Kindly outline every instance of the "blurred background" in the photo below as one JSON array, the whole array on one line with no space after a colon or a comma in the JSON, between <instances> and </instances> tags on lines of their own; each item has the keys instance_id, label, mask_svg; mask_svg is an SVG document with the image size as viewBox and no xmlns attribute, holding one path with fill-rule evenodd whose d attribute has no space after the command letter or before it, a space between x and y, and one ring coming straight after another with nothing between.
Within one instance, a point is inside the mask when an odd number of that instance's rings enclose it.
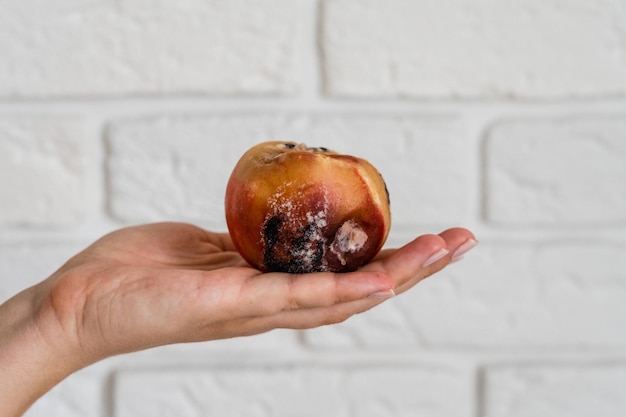
<instances>
[{"instance_id":1,"label":"blurred background","mask_svg":"<svg viewBox=\"0 0 626 417\"><path fill-rule=\"evenodd\" d=\"M225 230L223 199L226 181L239 156L254 143L272 139L302 142L368 158L382 173L391 192L393 224L388 246L398 246L420 234L460 225L472 229L482 243L462 260L403 295L342 324L309 331L277 331L250 338L166 347L105 360L70 377L34 405L27 417L372 416L481 417L625 416L626 408L626 2L620 0L182 0L0 0L0 301L50 275L61 263L102 234L127 225L164 220L188 221L213 230Z\"/></svg>"}]
</instances>

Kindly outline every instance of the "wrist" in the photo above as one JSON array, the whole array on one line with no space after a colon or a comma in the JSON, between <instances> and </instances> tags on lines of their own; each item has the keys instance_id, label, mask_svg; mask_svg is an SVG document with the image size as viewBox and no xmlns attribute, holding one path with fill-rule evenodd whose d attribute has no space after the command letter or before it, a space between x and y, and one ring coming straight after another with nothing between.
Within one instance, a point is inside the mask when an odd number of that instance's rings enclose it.
<instances>
[{"instance_id":1,"label":"wrist","mask_svg":"<svg viewBox=\"0 0 626 417\"><path fill-rule=\"evenodd\" d=\"M32 287L15 296L0 306L0 415L13 417L22 415L32 403L73 372L80 368L71 351L65 352L58 350L59 346L49 342L41 331L42 325L38 319L37 294L36 287Z\"/></svg>"}]
</instances>

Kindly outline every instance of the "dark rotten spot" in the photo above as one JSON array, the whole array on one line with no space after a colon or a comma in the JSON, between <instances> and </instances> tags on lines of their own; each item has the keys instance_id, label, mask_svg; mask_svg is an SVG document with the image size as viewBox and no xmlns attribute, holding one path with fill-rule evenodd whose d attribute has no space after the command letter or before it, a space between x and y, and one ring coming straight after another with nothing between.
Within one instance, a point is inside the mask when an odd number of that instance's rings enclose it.
<instances>
[{"instance_id":1,"label":"dark rotten spot","mask_svg":"<svg viewBox=\"0 0 626 417\"><path fill-rule=\"evenodd\" d=\"M282 270L279 265L275 264L276 260L274 253L275 248L280 236L280 228L283 222L282 218L278 216L271 216L265 223L263 229L264 243L265 241L263 259L265 267L269 270Z\"/></svg>"},{"instance_id":2,"label":"dark rotten spot","mask_svg":"<svg viewBox=\"0 0 626 417\"><path fill-rule=\"evenodd\" d=\"M387 199L387 204L390 205L390 196L386 183L382 177L382 175L381 174L381 179L382 179L386 195Z\"/></svg>"},{"instance_id":3,"label":"dark rotten spot","mask_svg":"<svg viewBox=\"0 0 626 417\"><path fill-rule=\"evenodd\" d=\"M292 234L287 230L282 230L284 223L284 218L277 215L269 218L265 223L263 230L263 234L265 243L263 255L263 260L265 268L269 271L293 273L308 273L323 270L323 257L325 249L323 241L315 238L315 223L310 223Z\"/></svg>"}]
</instances>

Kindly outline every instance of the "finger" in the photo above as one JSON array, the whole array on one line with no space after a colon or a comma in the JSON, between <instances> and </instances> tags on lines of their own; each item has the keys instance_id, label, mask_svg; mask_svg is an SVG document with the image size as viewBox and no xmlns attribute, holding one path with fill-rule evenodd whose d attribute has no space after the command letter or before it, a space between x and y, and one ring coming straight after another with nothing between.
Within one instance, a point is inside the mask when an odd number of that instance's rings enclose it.
<instances>
[{"instance_id":1,"label":"finger","mask_svg":"<svg viewBox=\"0 0 626 417\"><path fill-rule=\"evenodd\" d=\"M271 330L279 328L302 330L328 325L340 323L357 314L364 312L381 303L387 298L371 298L336 304L331 306L314 308L283 311L277 314L269 316L262 316L251 317L240 320L236 331L237 335L262 333ZM232 327L232 322L228 322L226 327Z\"/></svg>"},{"instance_id":2,"label":"finger","mask_svg":"<svg viewBox=\"0 0 626 417\"><path fill-rule=\"evenodd\" d=\"M396 293L399 294L404 292L415 285L422 280L438 272L447 266L453 260L457 259L473 247L478 243L475 239L474 235L468 230L461 228L453 228L438 234L445 242L447 253L438 259L431 257L431 262L427 262L425 266L411 279L396 288Z\"/></svg>"},{"instance_id":3,"label":"finger","mask_svg":"<svg viewBox=\"0 0 626 417\"><path fill-rule=\"evenodd\" d=\"M392 294L385 297L369 297L365 299L336 304L331 306L307 309L286 311L268 318L268 322L275 328L304 329L308 329L328 325L337 324L345 321L353 316L364 312L376 306L392 296Z\"/></svg>"},{"instance_id":4,"label":"finger","mask_svg":"<svg viewBox=\"0 0 626 417\"><path fill-rule=\"evenodd\" d=\"M202 320L194 321L198 325L194 333L183 335L183 341L196 341L213 339L217 333L222 337L229 337L249 335L261 333L278 328L301 329L308 329L342 322L354 315L361 313L379 304L392 295L388 293L380 294L353 301L342 302L323 307L302 308L282 310L273 315L256 315L234 319L229 315L220 321L212 321L209 325L203 324Z\"/></svg>"},{"instance_id":5,"label":"finger","mask_svg":"<svg viewBox=\"0 0 626 417\"><path fill-rule=\"evenodd\" d=\"M179 335L179 342L203 341L218 338L226 338L240 336L247 336L266 332L277 328L294 329L309 329L342 322L357 314L361 313L373 307L383 301L382 297L378 299L366 299L336 304L328 307L324 307L283 311L277 314L268 316L258 316L235 319L229 318L225 320L211 323L207 325L198 320L193 331Z\"/></svg>"},{"instance_id":6,"label":"finger","mask_svg":"<svg viewBox=\"0 0 626 417\"><path fill-rule=\"evenodd\" d=\"M361 268L360 271L374 271L386 274L393 279L396 288L400 287L418 274L424 266L431 264L443 256L447 255L446 241L440 236L436 235L422 235L411 242L396 250L388 251L381 257L377 260Z\"/></svg>"},{"instance_id":7,"label":"finger","mask_svg":"<svg viewBox=\"0 0 626 417\"><path fill-rule=\"evenodd\" d=\"M262 316L272 316L284 311L325 307L356 300L388 294L394 286L393 280L385 274L377 271L369 272L357 272L343 274L327 273L316 273L295 275L282 273L261 274L247 279L242 287L241 296L241 305L247 306L247 314Z\"/></svg>"},{"instance_id":8,"label":"finger","mask_svg":"<svg viewBox=\"0 0 626 417\"><path fill-rule=\"evenodd\" d=\"M450 250L450 260L458 260L466 253L478 244L478 242L473 234L469 230L462 228L451 228L439 234L447 243Z\"/></svg>"}]
</instances>

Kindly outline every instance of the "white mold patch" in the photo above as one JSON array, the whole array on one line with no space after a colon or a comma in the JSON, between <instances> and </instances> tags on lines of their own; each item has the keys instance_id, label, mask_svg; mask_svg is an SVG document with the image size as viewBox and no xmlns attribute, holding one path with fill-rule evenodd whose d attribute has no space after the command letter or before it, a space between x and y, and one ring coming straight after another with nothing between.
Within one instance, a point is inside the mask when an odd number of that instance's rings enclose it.
<instances>
[{"instance_id":1,"label":"white mold patch","mask_svg":"<svg viewBox=\"0 0 626 417\"><path fill-rule=\"evenodd\" d=\"M348 253L355 253L363 248L368 239L368 235L357 222L351 219L345 222L344 222L337 232L333 241L330 246L330 250L338 257L342 265L346 265L345 254Z\"/></svg>"}]
</instances>

